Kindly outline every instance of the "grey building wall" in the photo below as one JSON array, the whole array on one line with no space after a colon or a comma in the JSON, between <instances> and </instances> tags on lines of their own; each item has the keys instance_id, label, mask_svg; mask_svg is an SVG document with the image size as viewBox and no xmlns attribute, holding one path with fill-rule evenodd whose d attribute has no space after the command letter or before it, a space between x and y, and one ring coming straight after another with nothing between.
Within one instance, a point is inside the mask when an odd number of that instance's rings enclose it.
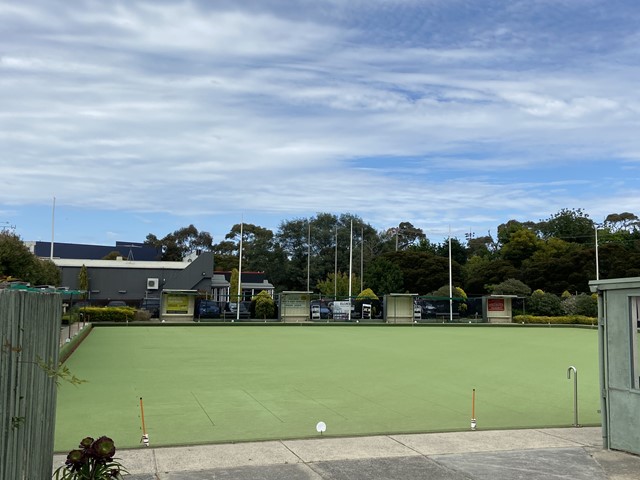
<instances>
[{"instance_id":1,"label":"grey building wall","mask_svg":"<svg viewBox=\"0 0 640 480\"><path fill-rule=\"evenodd\" d=\"M89 278L90 300L98 302L106 302L110 300L122 300L134 305L146 296L159 297L163 288L211 291L211 281L213 273L213 252L204 252L183 269L169 268L164 267L165 262L157 262L157 267L138 267L135 262L110 261L119 263L104 267L91 266L90 262L86 263ZM63 261L58 263L62 273L62 285L74 289L79 289L78 277L82 266L65 266ZM159 289L147 289L147 278L159 278Z\"/></svg>"}]
</instances>

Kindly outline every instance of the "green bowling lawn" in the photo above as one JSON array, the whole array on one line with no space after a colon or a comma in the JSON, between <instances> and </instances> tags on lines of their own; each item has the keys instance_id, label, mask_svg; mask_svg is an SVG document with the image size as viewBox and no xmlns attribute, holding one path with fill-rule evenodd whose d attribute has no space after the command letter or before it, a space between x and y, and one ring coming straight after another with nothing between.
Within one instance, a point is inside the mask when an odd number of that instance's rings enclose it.
<instances>
[{"instance_id":1,"label":"green bowling lawn","mask_svg":"<svg viewBox=\"0 0 640 480\"><path fill-rule=\"evenodd\" d=\"M476 392L475 413L479 429L489 429L570 426L573 421L573 379L567 379L567 368L572 365L578 369L580 424L599 424L597 330L576 328L461 326L396 327L379 326L161 326L95 328L66 363L72 372L88 382L78 386L62 383L57 396L56 451L73 449L84 436L110 435L119 447L136 447L142 435L139 397L143 398L146 428L152 446L312 437L318 436L315 426L320 421L327 423L326 435L352 435L463 430L470 428L473 388Z\"/></svg>"}]
</instances>

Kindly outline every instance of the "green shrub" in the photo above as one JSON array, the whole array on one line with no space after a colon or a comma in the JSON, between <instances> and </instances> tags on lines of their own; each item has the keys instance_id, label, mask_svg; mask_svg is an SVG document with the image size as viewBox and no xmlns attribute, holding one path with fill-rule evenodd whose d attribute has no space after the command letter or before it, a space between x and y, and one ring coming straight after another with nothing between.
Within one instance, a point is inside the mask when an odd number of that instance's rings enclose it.
<instances>
[{"instance_id":1,"label":"green shrub","mask_svg":"<svg viewBox=\"0 0 640 480\"><path fill-rule=\"evenodd\" d=\"M597 317L598 311L597 294L581 294L576 297L576 314L579 315Z\"/></svg>"},{"instance_id":2,"label":"green shrub","mask_svg":"<svg viewBox=\"0 0 640 480\"><path fill-rule=\"evenodd\" d=\"M255 317L258 318L265 319L269 318L270 319L274 318L276 311L275 303L267 291L263 290L257 295L253 297L253 302L255 306Z\"/></svg>"},{"instance_id":3,"label":"green shrub","mask_svg":"<svg viewBox=\"0 0 640 480\"><path fill-rule=\"evenodd\" d=\"M70 325L79 321L80 320L79 315L75 312L68 312L62 315L62 324L65 325Z\"/></svg>"},{"instance_id":4,"label":"green shrub","mask_svg":"<svg viewBox=\"0 0 640 480\"><path fill-rule=\"evenodd\" d=\"M125 322L134 320L136 315L136 309L132 307L85 307L83 311L86 321L95 322Z\"/></svg>"},{"instance_id":5,"label":"green shrub","mask_svg":"<svg viewBox=\"0 0 640 480\"><path fill-rule=\"evenodd\" d=\"M563 296L562 305L562 310L565 315L578 315L590 317L597 317L597 295L591 295L583 293L575 296L573 295Z\"/></svg>"},{"instance_id":6,"label":"green shrub","mask_svg":"<svg viewBox=\"0 0 640 480\"><path fill-rule=\"evenodd\" d=\"M550 316L520 315L518 315L513 318L513 323L538 324L570 324L593 325L597 325L597 318L588 316L580 315Z\"/></svg>"},{"instance_id":7,"label":"green shrub","mask_svg":"<svg viewBox=\"0 0 640 480\"><path fill-rule=\"evenodd\" d=\"M526 308L528 312L541 316L559 316L563 314L561 301L559 297L551 293L542 292L541 290L535 290L526 303Z\"/></svg>"}]
</instances>

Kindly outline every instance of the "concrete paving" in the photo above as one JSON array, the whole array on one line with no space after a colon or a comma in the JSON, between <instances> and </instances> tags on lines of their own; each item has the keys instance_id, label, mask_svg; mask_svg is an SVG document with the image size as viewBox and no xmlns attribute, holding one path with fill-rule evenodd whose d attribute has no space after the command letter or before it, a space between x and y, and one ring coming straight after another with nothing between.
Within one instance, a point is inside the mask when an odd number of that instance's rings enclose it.
<instances>
[{"instance_id":1,"label":"concrete paving","mask_svg":"<svg viewBox=\"0 0 640 480\"><path fill-rule=\"evenodd\" d=\"M545 480L549 479L584 480L640 480L640 457L603 449L600 427L465 432L338 438L325 437L316 439L275 441L159 448L152 447L118 451L117 456L130 472L128 480L208 480L212 479L243 480L366 480L424 479L435 480ZM64 455L56 455L53 460L56 467L64 462Z\"/></svg>"}]
</instances>

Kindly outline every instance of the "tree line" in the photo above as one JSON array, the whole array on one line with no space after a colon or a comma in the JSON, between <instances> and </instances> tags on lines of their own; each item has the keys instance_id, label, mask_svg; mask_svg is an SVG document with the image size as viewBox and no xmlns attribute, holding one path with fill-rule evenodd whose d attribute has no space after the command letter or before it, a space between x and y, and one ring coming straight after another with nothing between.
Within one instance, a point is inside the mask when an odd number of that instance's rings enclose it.
<instances>
[{"instance_id":1,"label":"tree line","mask_svg":"<svg viewBox=\"0 0 640 480\"><path fill-rule=\"evenodd\" d=\"M306 290L308 279L310 289L330 296L340 284L339 295L344 295L348 285L350 231L353 224L352 291L356 294L364 288L370 288L378 295L407 292L423 295L432 294L449 282L449 250L451 246L453 283L471 297L486 294L516 284L518 289L540 290L560 295L564 292L579 293L589 292L588 282L596 278L596 253L600 279L640 276L640 221L635 214L627 212L609 214L601 225L597 225L582 209L563 209L547 218L536 222L511 220L498 226L496 236L467 234L464 239L446 238L440 243L429 241L423 230L406 221L379 231L356 215L319 213L312 217L281 221L276 232L254 224L242 224L243 271L262 271L277 290ZM238 266L241 225L236 223L219 243L214 243L211 235L190 225L160 238L153 234L148 235L145 242L159 249L162 260L182 260L185 255L201 250L214 252L216 270L229 271Z\"/></svg>"},{"instance_id":2,"label":"tree line","mask_svg":"<svg viewBox=\"0 0 640 480\"><path fill-rule=\"evenodd\" d=\"M406 222L379 231L356 215L319 213L312 217L282 221L276 231L252 224L243 224L243 271L262 271L278 290L307 290L307 278L310 289L326 295L346 295L348 288L350 231L353 224L352 291L354 295L369 287L378 295L407 292L430 296L449 283L449 239L432 243L420 228ZM581 209L563 209L548 218L537 222L511 220L497 227L495 236L467 234L464 239L451 238L452 273L453 283L471 297L491 293L525 293L536 290L557 294L589 292L588 282L596 278L596 251L600 279L640 276L640 221L635 214L627 212L611 214L598 226ZM216 244L210 234L190 225L160 238L150 233L144 242L156 247L160 253L158 260L180 261L187 255L201 250L214 252L216 269L226 271L237 268L241 225L237 224ZM37 284L57 285L61 279L54 262L36 258L16 234L3 230L0 234L0 277L15 278Z\"/></svg>"}]
</instances>

